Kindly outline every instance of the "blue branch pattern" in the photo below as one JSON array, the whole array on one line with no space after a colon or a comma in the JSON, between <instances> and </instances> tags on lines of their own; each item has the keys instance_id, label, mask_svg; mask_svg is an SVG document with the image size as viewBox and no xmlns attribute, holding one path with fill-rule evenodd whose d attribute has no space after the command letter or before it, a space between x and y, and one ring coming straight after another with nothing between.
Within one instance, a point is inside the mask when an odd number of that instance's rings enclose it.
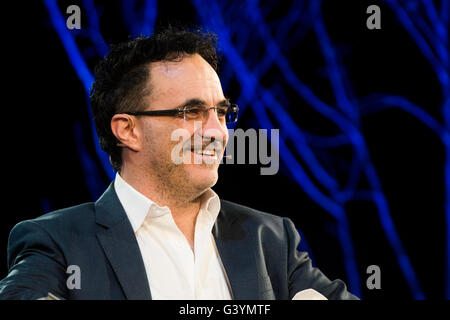
<instances>
[{"instance_id":1,"label":"blue branch pattern","mask_svg":"<svg viewBox=\"0 0 450 320\"><path fill-rule=\"evenodd\" d=\"M257 0L238 1L192 0L200 24L218 34L220 47L225 58L221 79L225 92L234 80L240 85L240 91L237 101L243 114L249 108L254 112L258 125L264 129L280 128L279 154L290 176L304 191L307 195L334 218L343 255L346 273L350 290L361 296L361 282L345 207L348 202L357 199L365 199L374 203L386 237L396 255L399 266L414 298L425 299L424 294L413 266L404 248L391 216L389 205L376 169L371 159L367 143L360 126L362 118L386 108L398 108L413 116L440 137L446 151L445 162L446 274L446 298L450 299L450 98L449 76L448 27L449 0L442 0L439 7L431 0L416 0L408 1L386 0L385 4L391 9L431 67L442 88L442 122L427 113L425 108L416 104L404 97L388 93L373 93L364 97L356 97L346 74L346 70L327 30L322 14L322 0L293 0L285 16L275 21L266 21L266 15L277 5L275 1L261 3ZM101 17L93 0L83 0L82 4L87 16L87 25L78 33L65 28L64 17L55 0L44 0L51 22L67 53L68 57L88 96L93 80L93 76L76 41L77 36L89 39L98 57L103 57L109 49L101 34L99 21ZM328 80L335 100L333 104L327 103L302 81L291 66L286 54L310 32L314 32L318 45L318 50L324 58ZM156 0L140 1L122 1L123 20L131 37L153 34L158 11ZM288 111L300 107L293 102L286 104L286 88L293 89L307 106L335 125L339 132L334 136L319 136L298 126ZM348 164L346 181L339 181L319 159L315 153L316 148L331 149L340 146L349 146L353 154L352 161ZM97 157L108 177L113 180L113 173L107 156L99 147L90 107L87 103L93 140ZM267 88L260 84L262 77L274 66L282 75L276 88ZM86 175L91 175L95 167L94 160L86 154L85 148L79 149ZM369 183L369 189L358 189L358 182L363 175ZM102 186L97 185L90 193L94 197L102 192ZM81 143L80 126L74 126L75 133Z\"/></svg>"}]
</instances>

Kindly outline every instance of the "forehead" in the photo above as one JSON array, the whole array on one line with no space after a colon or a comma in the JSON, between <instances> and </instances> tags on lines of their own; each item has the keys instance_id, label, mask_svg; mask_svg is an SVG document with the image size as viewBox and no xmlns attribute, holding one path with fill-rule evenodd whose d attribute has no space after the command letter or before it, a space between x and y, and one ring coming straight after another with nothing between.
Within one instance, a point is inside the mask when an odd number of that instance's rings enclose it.
<instances>
[{"instance_id":1,"label":"forehead","mask_svg":"<svg viewBox=\"0 0 450 320\"><path fill-rule=\"evenodd\" d=\"M150 84L151 88L150 101L156 105L157 102L163 102L169 105L175 105L191 98L199 98L213 104L224 98L219 78L212 66L198 54L185 56L177 61L161 61L150 64Z\"/></svg>"}]
</instances>

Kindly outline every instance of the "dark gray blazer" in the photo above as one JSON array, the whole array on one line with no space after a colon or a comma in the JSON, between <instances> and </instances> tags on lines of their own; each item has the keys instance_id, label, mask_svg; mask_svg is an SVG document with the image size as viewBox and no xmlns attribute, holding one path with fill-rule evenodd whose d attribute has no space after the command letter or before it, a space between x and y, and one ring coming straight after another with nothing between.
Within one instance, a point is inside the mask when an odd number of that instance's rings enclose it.
<instances>
[{"instance_id":1,"label":"dark gray blazer","mask_svg":"<svg viewBox=\"0 0 450 320\"><path fill-rule=\"evenodd\" d=\"M36 299L45 296L50 292L64 299L152 299L142 257L132 227L116 194L112 183L98 201L52 212L35 219L21 222L14 227L10 234L8 248L8 264L9 272L6 278L0 281L0 299ZM313 268L307 253L296 251L300 238L292 222L288 219L272 215L226 201L221 200L221 210L212 231L225 269L229 279L234 299L291 299L297 292L311 287L330 299L358 299L347 291L344 283L340 280L330 281L318 268ZM73 271L67 272L70 265L77 265L80 269L80 289L69 289L66 283Z\"/></svg>"}]
</instances>

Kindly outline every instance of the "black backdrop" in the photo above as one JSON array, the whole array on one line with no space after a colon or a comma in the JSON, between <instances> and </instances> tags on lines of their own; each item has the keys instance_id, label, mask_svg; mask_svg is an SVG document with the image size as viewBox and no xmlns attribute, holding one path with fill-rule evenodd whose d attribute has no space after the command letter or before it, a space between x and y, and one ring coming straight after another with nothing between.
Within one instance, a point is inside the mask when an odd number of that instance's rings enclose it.
<instances>
[{"instance_id":1,"label":"black backdrop","mask_svg":"<svg viewBox=\"0 0 450 320\"><path fill-rule=\"evenodd\" d=\"M79 147L75 132L81 135L84 146L100 168L93 146L84 90L51 23L44 5L40 1L12 3L4 8L2 23L2 58L3 91L2 107L3 173L2 177L3 211L0 229L0 276L7 276L6 249L9 231L19 221L36 217L49 211L93 200L86 185L86 177L80 162ZM395 226L416 273L426 298L444 298L445 253L444 184L444 149L437 135L411 115L394 108L373 113L360 124L384 190ZM356 96L364 96L372 92L387 91L407 97L441 122L442 116L439 108L442 94L435 76L418 48L399 23L390 7L380 1L325 1L322 5L322 13L331 38L341 54ZM276 176L260 176L258 165L225 165L220 168L220 179L214 189L223 198L278 215L290 217L301 231L307 241L315 264L331 278L347 279L344 267L342 250L336 238L336 227L334 219L311 199L291 177L283 162ZM366 201L353 201L346 206L361 282L363 299L409 299L413 297L386 237L373 203ZM328 102L332 99L328 86L320 75L322 65L313 36L305 38L301 46L290 53L289 60L293 68ZM196 9L189 2L158 1L157 27L170 23L191 26L198 23ZM96 5L103 6L102 32L108 42L126 41L128 33L121 19L121 10L117 1L96 1ZM382 29L368 31L365 25L367 5L376 3L382 8ZM373 264L381 267L382 290L368 290L365 285L366 267ZM294 121L311 128L315 127L314 117L307 113L293 112ZM254 114L249 110L242 118L239 127L246 128L255 127ZM274 19L283 14L290 3L277 5L272 14ZM236 100L240 90L231 86L228 94ZM101 183L107 186L109 180L104 172L99 168ZM58 3L62 12L71 3L62 1ZM350 157L347 151L339 151L343 159ZM289 94L288 99L296 99L295 94ZM339 165L325 155L332 165Z\"/></svg>"}]
</instances>

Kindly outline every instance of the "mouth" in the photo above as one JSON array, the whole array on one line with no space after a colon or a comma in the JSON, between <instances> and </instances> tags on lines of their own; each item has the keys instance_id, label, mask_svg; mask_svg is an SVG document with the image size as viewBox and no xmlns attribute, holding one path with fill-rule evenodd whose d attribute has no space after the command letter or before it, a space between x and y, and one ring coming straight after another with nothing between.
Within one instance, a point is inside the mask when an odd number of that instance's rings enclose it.
<instances>
[{"instance_id":1,"label":"mouth","mask_svg":"<svg viewBox=\"0 0 450 320\"><path fill-rule=\"evenodd\" d=\"M194 157L200 157L203 159L208 159L209 161L213 160L217 160L217 154L215 148L214 150L206 149L202 149L198 147L196 148L191 148L189 151L194 154Z\"/></svg>"},{"instance_id":2,"label":"mouth","mask_svg":"<svg viewBox=\"0 0 450 320\"><path fill-rule=\"evenodd\" d=\"M224 150L223 144L218 140L198 142L197 143L191 139L189 142L189 140L184 144L183 149L182 162L185 164L190 164L214 166L218 165L223 154Z\"/></svg>"}]
</instances>

